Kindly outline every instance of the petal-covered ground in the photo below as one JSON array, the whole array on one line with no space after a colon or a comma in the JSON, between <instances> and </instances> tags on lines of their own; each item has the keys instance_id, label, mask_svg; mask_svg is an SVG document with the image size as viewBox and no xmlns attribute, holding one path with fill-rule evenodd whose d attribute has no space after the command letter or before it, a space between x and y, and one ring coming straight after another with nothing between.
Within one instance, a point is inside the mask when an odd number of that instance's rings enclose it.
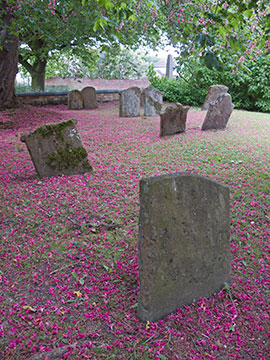
<instances>
[{"instance_id":1,"label":"petal-covered ground","mask_svg":"<svg viewBox=\"0 0 270 360\"><path fill-rule=\"evenodd\" d=\"M104 103L96 110L70 111L63 105L48 107L25 107L1 113L0 124L1 223L0 258L0 359L66 359L189 359L193 360L206 359L258 359L265 360L270 358L270 282L269 213L270 115L238 111L234 111L225 131L199 131L205 114L195 109L189 112L186 133L164 138L159 138L159 117L119 118L118 103ZM136 316L139 283L137 254L138 238L139 180L143 177L185 171L208 176L231 187L231 216L232 284L210 297L201 299L196 303L182 308L162 321L141 323ZM77 125L95 171L89 174L39 179L24 144L20 140L20 136L42 124L64 120L77 117Z\"/></svg>"}]
</instances>

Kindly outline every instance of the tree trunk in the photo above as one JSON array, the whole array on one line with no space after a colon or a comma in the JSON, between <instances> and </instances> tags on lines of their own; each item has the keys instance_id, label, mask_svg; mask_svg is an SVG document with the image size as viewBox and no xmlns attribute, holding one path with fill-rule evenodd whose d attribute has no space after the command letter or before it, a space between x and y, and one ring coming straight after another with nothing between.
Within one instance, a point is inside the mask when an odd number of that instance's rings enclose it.
<instances>
[{"instance_id":1,"label":"tree trunk","mask_svg":"<svg viewBox=\"0 0 270 360\"><path fill-rule=\"evenodd\" d=\"M18 37L10 33L10 28L12 20L12 14L7 12L7 5L6 1L0 1L1 11L0 41L0 107L10 107L15 106L16 100L14 81L18 70L18 47L19 41Z\"/></svg>"},{"instance_id":2,"label":"tree trunk","mask_svg":"<svg viewBox=\"0 0 270 360\"><path fill-rule=\"evenodd\" d=\"M37 58L32 68L31 75L32 80L31 83L32 90L36 92L39 91L44 91L45 85L45 75L47 60L45 60L41 61L41 60Z\"/></svg>"}]
</instances>

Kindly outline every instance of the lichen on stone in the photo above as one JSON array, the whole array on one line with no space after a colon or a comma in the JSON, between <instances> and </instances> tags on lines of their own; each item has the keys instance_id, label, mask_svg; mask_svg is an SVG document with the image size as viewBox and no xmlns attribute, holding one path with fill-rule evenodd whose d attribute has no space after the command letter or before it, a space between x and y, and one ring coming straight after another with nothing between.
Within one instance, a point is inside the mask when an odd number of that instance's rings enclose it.
<instances>
[{"instance_id":1,"label":"lichen on stone","mask_svg":"<svg viewBox=\"0 0 270 360\"><path fill-rule=\"evenodd\" d=\"M49 137L55 134L57 140L62 141L64 141L64 129L69 126L73 126L76 124L77 120L75 119L71 119L58 123L50 124L46 124L35 129L32 133L33 134L40 133L43 138Z\"/></svg>"},{"instance_id":2,"label":"lichen on stone","mask_svg":"<svg viewBox=\"0 0 270 360\"><path fill-rule=\"evenodd\" d=\"M92 168L87 157L87 153L84 147L80 147L72 148L70 143L66 142L64 148L59 148L54 152L50 154L49 155L45 163L53 169L66 169L72 167L74 168L80 165L91 170Z\"/></svg>"}]
</instances>

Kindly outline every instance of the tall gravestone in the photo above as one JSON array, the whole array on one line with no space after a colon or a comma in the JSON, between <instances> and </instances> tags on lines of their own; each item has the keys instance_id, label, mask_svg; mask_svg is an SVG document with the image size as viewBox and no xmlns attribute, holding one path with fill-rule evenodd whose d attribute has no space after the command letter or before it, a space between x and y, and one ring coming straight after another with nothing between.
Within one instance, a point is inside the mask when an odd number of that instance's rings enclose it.
<instances>
[{"instance_id":1,"label":"tall gravestone","mask_svg":"<svg viewBox=\"0 0 270 360\"><path fill-rule=\"evenodd\" d=\"M206 97L204 103L202 107L202 110L208 110L210 104L212 104L216 102L218 98L226 94L228 90L228 87L223 85L213 85L209 87L207 96Z\"/></svg>"},{"instance_id":2,"label":"tall gravestone","mask_svg":"<svg viewBox=\"0 0 270 360\"><path fill-rule=\"evenodd\" d=\"M146 88L143 90L144 104L144 115L147 116L155 116L161 113L163 102L163 97L162 93L158 90L151 88Z\"/></svg>"},{"instance_id":3,"label":"tall gravestone","mask_svg":"<svg viewBox=\"0 0 270 360\"><path fill-rule=\"evenodd\" d=\"M83 173L92 171L92 167L89 162L87 153L83 145L78 131L75 125L77 121L76 119L72 119L59 123L47 124L39 127L32 132L25 135L21 136L21 141L25 143L29 152L37 173L41 177L48 177L62 175L82 174Z\"/></svg>"},{"instance_id":4,"label":"tall gravestone","mask_svg":"<svg viewBox=\"0 0 270 360\"><path fill-rule=\"evenodd\" d=\"M216 100L209 103L209 105L208 110L203 123L201 130L218 130L225 129L233 110L234 106L233 102L232 104L232 99L230 94L226 93L217 98Z\"/></svg>"},{"instance_id":5,"label":"tall gravestone","mask_svg":"<svg viewBox=\"0 0 270 360\"><path fill-rule=\"evenodd\" d=\"M167 58L166 69L166 77L171 78L173 78L173 59L172 55L169 54Z\"/></svg>"},{"instance_id":6,"label":"tall gravestone","mask_svg":"<svg viewBox=\"0 0 270 360\"><path fill-rule=\"evenodd\" d=\"M191 108L188 106L183 106L182 104L178 103L174 104L167 107L164 112L160 113L160 135L161 137L169 135L177 134L178 133L185 132L186 128L186 122L188 110Z\"/></svg>"},{"instance_id":7,"label":"tall gravestone","mask_svg":"<svg viewBox=\"0 0 270 360\"><path fill-rule=\"evenodd\" d=\"M93 87L88 86L88 87L83 88L81 91L81 93L83 97L83 105L85 109L94 109L98 108L97 98L96 93L96 89Z\"/></svg>"},{"instance_id":8,"label":"tall gravestone","mask_svg":"<svg viewBox=\"0 0 270 360\"><path fill-rule=\"evenodd\" d=\"M137 315L143 321L156 321L175 311L179 307L197 300L202 297L207 297L220 290L224 287L224 283L230 281L230 249L229 188L217 182L202 176L185 173L178 173L143 179L140 183L139 252L139 269L140 285Z\"/></svg>"},{"instance_id":9,"label":"tall gravestone","mask_svg":"<svg viewBox=\"0 0 270 360\"><path fill-rule=\"evenodd\" d=\"M122 91L120 94L120 101L119 116L122 117L135 117L140 116L140 103L141 91L139 87L132 87Z\"/></svg>"},{"instance_id":10,"label":"tall gravestone","mask_svg":"<svg viewBox=\"0 0 270 360\"><path fill-rule=\"evenodd\" d=\"M79 90L73 90L68 93L68 109L73 110L78 110L83 109L84 106L83 101L83 96Z\"/></svg>"}]
</instances>

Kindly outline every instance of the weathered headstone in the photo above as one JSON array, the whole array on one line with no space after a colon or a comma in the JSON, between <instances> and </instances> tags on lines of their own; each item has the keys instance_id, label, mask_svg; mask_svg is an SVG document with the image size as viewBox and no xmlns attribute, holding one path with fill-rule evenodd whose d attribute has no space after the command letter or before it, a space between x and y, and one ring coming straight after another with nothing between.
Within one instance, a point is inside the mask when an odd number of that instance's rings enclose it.
<instances>
[{"instance_id":1,"label":"weathered headstone","mask_svg":"<svg viewBox=\"0 0 270 360\"><path fill-rule=\"evenodd\" d=\"M182 104L178 103L174 104L167 107L164 112L160 113L160 136L172 135L177 133L184 132L185 132L186 126L187 113L190 108L189 106L183 106Z\"/></svg>"},{"instance_id":2,"label":"weathered headstone","mask_svg":"<svg viewBox=\"0 0 270 360\"><path fill-rule=\"evenodd\" d=\"M144 321L156 321L173 312L178 308L186 304L190 304L200 298L209 296L223 288L225 282L230 282L230 251L229 188L217 182L202 176L185 173L178 173L143 179L140 183L139 252L139 272L140 282L139 299L137 313L139 318Z\"/></svg>"},{"instance_id":3,"label":"weathered headstone","mask_svg":"<svg viewBox=\"0 0 270 360\"><path fill-rule=\"evenodd\" d=\"M132 87L122 91L120 94L120 101L119 116L122 117L136 117L140 115L140 101L141 91L139 87Z\"/></svg>"},{"instance_id":4,"label":"weathered headstone","mask_svg":"<svg viewBox=\"0 0 270 360\"><path fill-rule=\"evenodd\" d=\"M208 110L210 104L211 104L215 103L218 98L226 94L228 90L228 87L223 85L213 85L209 87L207 96L206 97L204 103L202 107L202 110Z\"/></svg>"},{"instance_id":5,"label":"weathered headstone","mask_svg":"<svg viewBox=\"0 0 270 360\"><path fill-rule=\"evenodd\" d=\"M166 77L171 78L173 78L173 59L172 55L169 54L167 58L166 69Z\"/></svg>"},{"instance_id":6,"label":"weathered headstone","mask_svg":"<svg viewBox=\"0 0 270 360\"><path fill-rule=\"evenodd\" d=\"M79 90L73 90L68 93L68 109L73 110L78 110L83 109L83 96Z\"/></svg>"},{"instance_id":7,"label":"weathered headstone","mask_svg":"<svg viewBox=\"0 0 270 360\"><path fill-rule=\"evenodd\" d=\"M96 93L96 89L93 87L88 86L88 87L83 88L81 91L81 93L83 97L83 107L86 109L94 109L98 108L97 98Z\"/></svg>"},{"instance_id":8,"label":"weathered headstone","mask_svg":"<svg viewBox=\"0 0 270 360\"><path fill-rule=\"evenodd\" d=\"M59 123L47 124L39 127L32 132L22 136L20 141L25 142L38 175L41 177L47 177L56 176L64 174L66 175L79 174L92 171L92 167L89 162L86 150L83 146L80 136L76 127L77 119L72 119Z\"/></svg>"},{"instance_id":9,"label":"weathered headstone","mask_svg":"<svg viewBox=\"0 0 270 360\"><path fill-rule=\"evenodd\" d=\"M147 116L155 116L161 113L163 101L163 97L162 93L158 90L151 88L146 88L143 90L144 100L144 115Z\"/></svg>"},{"instance_id":10,"label":"weathered headstone","mask_svg":"<svg viewBox=\"0 0 270 360\"><path fill-rule=\"evenodd\" d=\"M221 96L214 102L209 103L209 107L202 126L201 130L215 130L227 128L226 127L234 107L231 96L228 93Z\"/></svg>"}]
</instances>

